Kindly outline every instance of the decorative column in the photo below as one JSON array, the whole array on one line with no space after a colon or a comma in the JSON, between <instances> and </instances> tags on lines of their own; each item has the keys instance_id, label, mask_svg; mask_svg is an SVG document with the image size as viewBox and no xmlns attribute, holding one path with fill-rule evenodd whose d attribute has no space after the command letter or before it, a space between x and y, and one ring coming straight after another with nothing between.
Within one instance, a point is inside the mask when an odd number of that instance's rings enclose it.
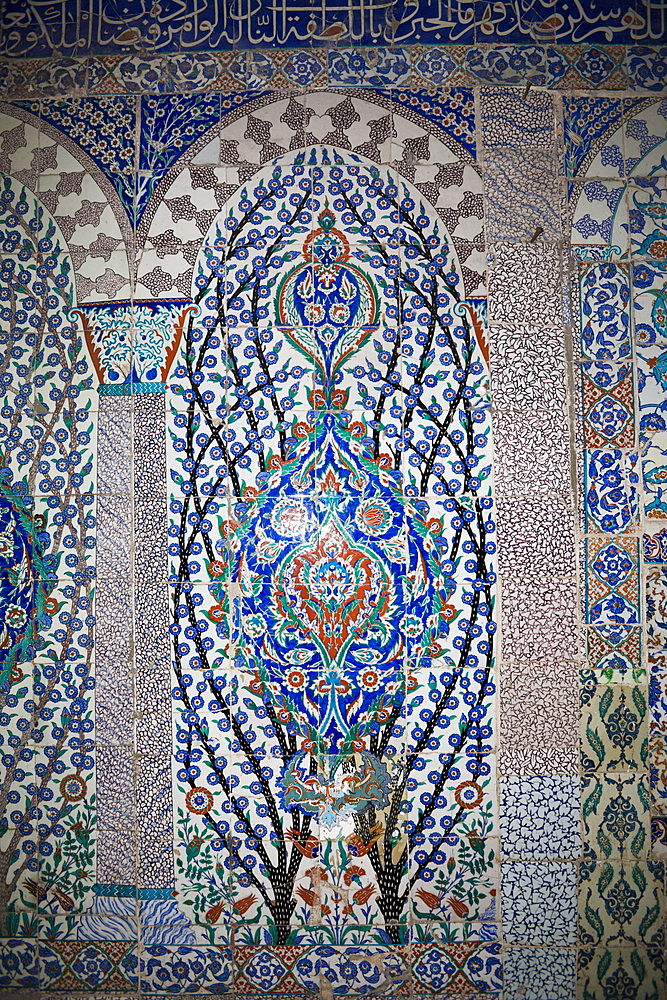
<instances>
[{"instance_id":1,"label":"decorative column","mask_svg":"<svg viewBox=\"0 0 667 1000\"><path fill-rule=\"evenodd\" d=\"M489 269L489 329L501 609L499 773L505 983L512 995L548 995L553 990L570 997L575 977L577 874L582 848L579 820L581 795L579 770L577 693L581 658L575 540L576 513L571 468L568 379L569 334L563 305L564 265L560 213L560 182L556 147L557 133L552 97L543 92L490 88L480 92Z\"/></svg>"},{"instance_id":2,"label":"decorative column","mask_svg":"<svg viewBox=\"0 0 667 1000\"><path fill-rule=\"evenodd\" d=\"M183 300L96 303L79 307L88 346L99 376L97 650L97 689L99 841L97 878L99 894L151 898L169 894L173 883L172 844L170 662L168 621L165 379L179 342L189 304Z\"/></svg>"}]
</instances>

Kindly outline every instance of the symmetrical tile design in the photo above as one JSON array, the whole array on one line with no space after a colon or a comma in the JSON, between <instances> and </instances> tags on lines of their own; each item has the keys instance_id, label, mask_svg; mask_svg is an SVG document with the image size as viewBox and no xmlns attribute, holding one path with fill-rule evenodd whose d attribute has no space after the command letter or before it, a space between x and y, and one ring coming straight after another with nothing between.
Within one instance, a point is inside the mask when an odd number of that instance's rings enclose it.
<instances>
[{"instance_id":1,"label":"symmetrical tile design","mask_svg":"<svg viewBox=\"0 0 667 1000\"><path fill-rule=\"evenodd\" d=\"M184 995L290 998L350 996L662 1000L665 990L667 528L665 211L667 144L664 61L656 10L644 6L585 25L582 3L524 9L477 4L424 12L428 4L305 9L202 3L189 22L168 3L151 12L130 2L116 15L91 3L86 18L67 0L28 36L37 7L5 3L0 18L0 344L0 987L59 998Z\"/></svg>"}]
</instances>

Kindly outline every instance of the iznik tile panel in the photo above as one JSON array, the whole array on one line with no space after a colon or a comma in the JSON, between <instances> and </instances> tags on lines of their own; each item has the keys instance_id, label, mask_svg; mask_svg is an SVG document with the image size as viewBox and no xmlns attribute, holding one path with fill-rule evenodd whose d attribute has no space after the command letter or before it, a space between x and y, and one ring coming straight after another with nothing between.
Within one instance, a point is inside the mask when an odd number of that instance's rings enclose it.
<instances>
[{"instance_id":1,"label":"iznik tile panel","mask_svg":"<svg viewBox=\"0 0 667 1000\"><path fill-rule=\"evenodd\" d=\"M73 4L3 6L0 30L0 991L49 999L188 995L294 999L374 996L566 1000L661 1000L667 993L664 959L667 840L667 424L667 110L664 11L642 4L601 12L591 5L381 4Z\"/></svg>"}]
</instances>

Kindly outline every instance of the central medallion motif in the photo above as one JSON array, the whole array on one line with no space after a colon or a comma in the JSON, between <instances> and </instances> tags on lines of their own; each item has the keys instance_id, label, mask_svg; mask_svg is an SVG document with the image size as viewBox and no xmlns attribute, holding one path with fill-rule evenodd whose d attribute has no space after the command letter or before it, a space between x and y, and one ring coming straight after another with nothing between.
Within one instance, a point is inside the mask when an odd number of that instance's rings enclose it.
<instances>
[{"instance_id":1,"label":"central medallion motif","mask_svg":"<svg viewBox=\"0 0 667 1000\"><path fill-rule=\"evenodd\" d=\"M352 542L345 531L333 520L329 520L314 541L299 548L286 559L277 576L276 601L282 612L304 637L310 638L320 649L326 664L341 660L350 643L359 638L389 610L393 597L393 583L387 568L372 551Z\"/></svg>"}]
</instances>

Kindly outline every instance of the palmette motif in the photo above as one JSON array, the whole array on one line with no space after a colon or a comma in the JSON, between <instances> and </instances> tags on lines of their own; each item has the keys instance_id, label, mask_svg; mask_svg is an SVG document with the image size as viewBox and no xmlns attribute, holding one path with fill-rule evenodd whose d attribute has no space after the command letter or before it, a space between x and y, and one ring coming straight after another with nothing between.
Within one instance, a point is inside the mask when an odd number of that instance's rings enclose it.
<instances>
[{"instance_id":1,"label":"palmette motif","mask_svg":"<svg viewBox=\"0 0 667 1000\"><path fill-rule=\"evenodd\" d=\"M178 887L195 921L207 926L228 911L249 943L308 943L316 926L333 942L407 942L409 920L480 919L493 904L491 729L493 631L493 584L485 365L480 347L481 303L461 302L456 261L442 229L407 185L356 156L325 150L267 167L213 226L195 269L194 299L200 311L188 320L172 387L173 478L179 494L172 501L174 623L179 787Z\"/></svg>"}]
</instances>

